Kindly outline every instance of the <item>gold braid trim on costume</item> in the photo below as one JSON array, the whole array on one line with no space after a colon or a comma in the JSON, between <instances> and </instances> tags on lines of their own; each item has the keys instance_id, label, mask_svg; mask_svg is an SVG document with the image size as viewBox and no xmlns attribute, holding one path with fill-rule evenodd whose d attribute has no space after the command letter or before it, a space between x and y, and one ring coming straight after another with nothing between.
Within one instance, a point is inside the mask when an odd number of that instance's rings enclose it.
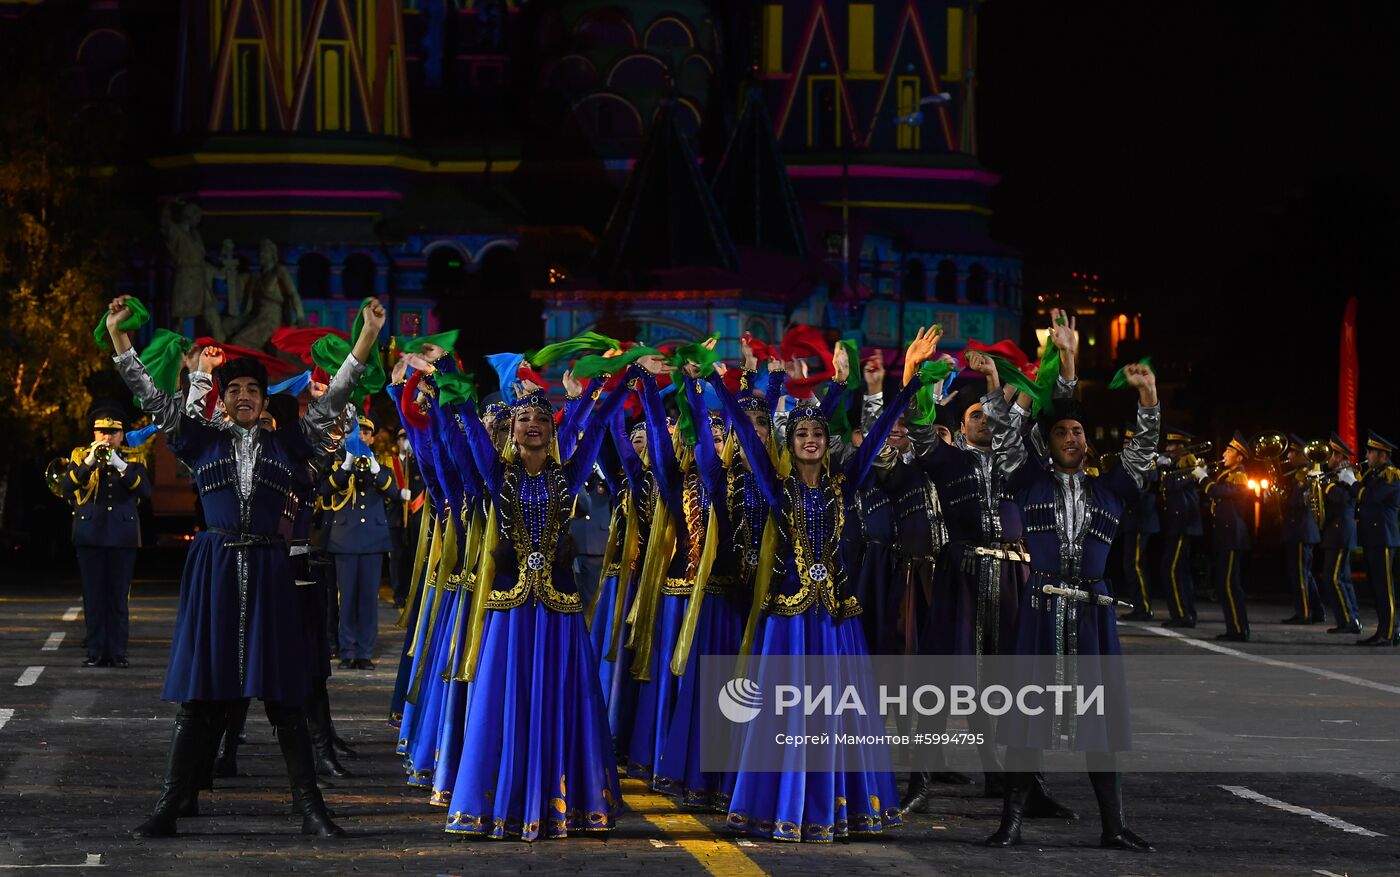
<instances>
[{"instance_id":1,"label":"gold braid trim on costume","mask_svg":"<svg viewBox=\"0 0 1400 877\"><path fill-rule=\"evenodd\" d=\"M626 526L623 539L623 552L613 607L613 625L605 659L616 663L621 643L621 635L623 627L627 592L636 568L640 539L640 523L635 499L630 489L624 501L626 509Z\"/></svg>"},{"instance_id":2,"label":"gold braid trim on costume","mask_svg":"<svg viewBox=\"0 0 1400 877\"><path fill-rule=\"evenodd\" d=\"M85 485L78 485L78 489L74 494L73 498L75 505L84 505L92 501L100 485L100 467L94 466ZM82 465L87 456L89 447L81 447L73 450L70 456L73 466ZM74 476L71 468L68 472L68 478L75 484L79 484Z\"/></svg>"},{"instance_id":3,"label":"gold braid trim on costume","mask_svg":"<svg viewBox=\"0 0 1400 877\"><path fill-rule=\"evenodd\" d=\"M420 519L420 526L415 549L413 572L410 581L409 596L395 623L396 627L404 630L407 626L407 621L415 609L422 586L420 584L424 566L430 542L430 534L435 528L435 516L427 510Z\"/></svg>"},{"instance_id":4,"label":"gold braid trim on costume","mask_svg":"<svg viewBox=\"0 0 1400 877\"><path fill-rule=\"evenodd\" d=\"M676 540L676 523L669 508L657 493L652 533L638 586L638 592L633 608L634 620L628 645L634 649L633 674L638 681L650 681L650 663L658 601L674 551Z\"/></svg>"},{"instance_id":5,"label":"gold braid trim on costume","mask_svg":"<svg viewBox=\"0 0 1400 877\"><path fill-rule=\"evenodd\" d=\"M478 667L488 602L491 596L496 564L495 555L499 540L496 505L493 501L484 525L477 576L477 585L473 591L467 635L467 647L461 658L460 664L453 678L461 683L474 681Z\"/></svg>"},{"instance_id":6,"label":"gold braid trim on costume","mask_svg":"<svg viewBox=\"0 0 1400 877\"><path fill-rule=\"evenodd\" d=\"M464 515L471 514L470 521L464 521L466 528L466 543L462 552L463 566L461 577L461 590L472 592L474 588L474 571L479 563L482 534L483 519L479 512L470 512L464 509ZM464 614L459 603L448 648L448 653L441 676L444 682L451 681L455 673L463 623Z\"/></svg>"},{"instance_id":7,"label":"gold braid trim on costume","mask_svg":"<svg viewBox=\"0 0 1400 877\"><path fill-rule=\"evenodd\" d=\"M698 568L670 664L671 671L677 678L684 675L695 633L706 586L710 579L719 541L718 528L718 517L713 505L713 496Z\"/></svg>"}]
</instances>

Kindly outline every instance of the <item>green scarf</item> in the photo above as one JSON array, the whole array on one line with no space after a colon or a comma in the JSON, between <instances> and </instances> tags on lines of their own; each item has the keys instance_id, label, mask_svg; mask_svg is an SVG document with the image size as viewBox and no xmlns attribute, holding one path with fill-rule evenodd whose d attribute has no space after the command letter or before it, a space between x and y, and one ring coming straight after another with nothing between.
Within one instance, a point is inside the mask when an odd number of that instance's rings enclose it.
<instances>
[{"instance_id":1,"label":"green scarf","mask_svg":"<svg viewBox=\"0 0 1400 877\"><path fill-rule=\"evenodd\" d=\"M156 387L170 395L178 394L183 357L193 345L193 341L175 332L164 329L156 329L151 343L137 355Z\"/></svg>"},{"instance_id":2,"label":"green scarf","mask_svg":"<svg viewBox=\"0 0 1400 877\"><path fill-rule=\"evenodd\" d=\"M314 363L329 375L333 376L353 350L353 341L359 337L363 326L363 307L373 299L367 298L362 302L348 340L333 334L327 334L313 344L311 350ZM387 379L378 349L371 351L367 366L352 394L352 398L357 399L378 393L385 386Z\"/></svg>"},{"instance_id":3,"label":"green scarf","mask_svg":"<svg viewBox=\"0 0 1400 877\"><path fill-rule=\"evenodd\" d=\"M438 391L437 400L439 404L459 404L469 398L475 403L478 397L476 385L472 375L454 372L436 371L434 378Z\"/></svg>"},{"instance_id":4,"label":"green scarf","mask_svg":"<svg viewBox=\"0 0 1400 877\"><path fill-rule=\"evenodd\" d=\"M1108 388L1113 390L1127 388L1129 385L1124 370L1126 366L1117 371L1109 383ZM1150 357L1144 357L1138 364L1146 366L1150 369L1151 365Z\"/></svg>"},{"instance_id":5,"label":"green scarf","mask_svg":"<svg viewBox=\"0 0 1400 877\"><path fill-rule=\"evenodd\" d=\"M118 326L119 330L123 332L130 332L138 330L150 320L149 312L144 304L136 298L129 298L126 302L127 307L131 310L131 315ZM94 329L93 336L95 341L100 350L111 350L110 336L106 324L106 311Z\"/></svg>"},{"instance_id":6,"label":"green scarf","mask_svg":"<svg viewBox=\"0 0 1400 877\"><path fill-rule=\"evenodd\" d=\"M574 365L572 372L573 377L580 380L587 380L603 374L615 374L624 370L643 356L654 355L665 356L662 352L656 349L636 344L618 357L605 357L601 355L591 355L580 358Z\"/></svg>"},{"instance_id":7,"label":"green scarf","mask_svg":"<svg viewBox=\"0 0 1400 877\"><path fill-rule=\"evenodd\" d=\"M936 400L937 385L946 379L953 371L952 364L942 359L923 363L920 367L918 374L921 386L916 393L914 404L915 412L912 417L913 424L927 426L935 421L938 406Z\"/></svg>"},{"instance_id":8,"label":"green scarf","mask_svg":"<svg viewBox=\"0 0 1400 877\"><path fill-rule=\"evenodd\" d=\"M695 342L679 346L668 359L669 364L677 369L677 413L677 429L688 445L694 446L698 440L699 436L689 401L684 397L685 388L678 382L686 380L680 373L689 362L698 365L699 377L703 379L713 373L715 364L720 358L715 351L706 346L705 341L715 339L718 335L713 335L703 341Z\"/></svg>"},{"instance_id":9,"label":"green scarf","mask_svg":"<svg viewBox=\"0 0 1400 877\"><path fill-rule=\"evenodd\" d=\"M568 340L549 345L525 357L534 367L542 367L562 359L570 358L585 351L596 350L621 350L621 341L592 331L586 331Z\"/></svg>"}]
</instances>

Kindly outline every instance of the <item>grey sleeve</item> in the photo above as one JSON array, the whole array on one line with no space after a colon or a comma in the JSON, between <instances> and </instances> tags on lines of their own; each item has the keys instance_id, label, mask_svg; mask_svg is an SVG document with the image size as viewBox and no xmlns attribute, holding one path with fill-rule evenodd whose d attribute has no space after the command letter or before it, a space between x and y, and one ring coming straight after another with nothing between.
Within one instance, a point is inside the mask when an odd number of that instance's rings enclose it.
<instances>
[{"instance_id":1,"label":"grey sleeve","mask_svg":"<svg viewBox=\"0 0 1400 877\"><path fill-rule=\"evenodd\" d=\"M334 375L325 393L311 402L301 422L303 433L312 447L322 447L328 443L332 432L350 399L351 393L368 366L358 361L351 352ZM370 354L377 355L377 351Z\"/></svg>"},{"instance_id":2,"label":"grey sleeve","mask_svg":"<svg viewBox=\"0 0 1400 877\"><path fill-rule=\"evenodd\" d=\"M992 442L993 456L1004 475L1009 475L1024 466L1029 455L1021 433L1025 413L1023 409L1007 400L1003 392L998 390L987 393L982 399L983 409L992 425Z\"/></svg>"},{"instance_id":3,"label":"grey sleeve","mask_svg":"<svg viewBox=\"0 0 1400 877\"><path fill-rule=\"evenodd\" d=\"M136 398L142 410L162 432L173 438L178 433L182 420L182 407L178 399L160 389L154 384L134 348L129 348L125 352L112 356L121 377Z\"/></svg>"},{"instance_id":4,"label":"grey sleeve","mask_svg":"<svg viewBox=\"0 0 1400 877\"><path fill-rule=\"evenodd\" d=\"M862 404L861 430L868 433L884 408L883 392L871 394L866 394Z\"/></svg>"},{"instance_id":5,"label":"grey sleeve","mask_svg":"<svg viewBox=\"0 0 1400 877\"><path fill-rule=\"evenodd\" d=\"M1053 398L1057 399L1066 398L1072 398L1079 379L1067 379L1062 376L1058 376L1053 391Z\"/></svg>"},{"instance_id":6,"label":"grey sleeve","mask_svg":"<svg viewBox=\"0 0 1400 877\"><path fill-rule=\"evenodd\" d=\"M915 458L931 456L942 442L932 424L917 424L912 422L907 423L908 434L914 449Z\"/></svg>"},{"instance_id":7,"label":"grey sleeve","mask_svg":"<svg viewBox=\"0 0 1400 877\"><path fill-rule=\"evenodd\" d=\"M191 371L189 374L190 384L185 403L185 412L188 416L202 420L207 420L204 416L204 400L213 390L213 379L209 373Z\"/></svg>"},{"instance_id":8,"label":"grey sleeve","mask_svg":"<svg viewBox=\"0 0 1400 877\"><path fill-rule=\"evenodd\" d=\"M1123 450L1120 459L1123 466L1131 475L1134 481L1140 489L1145 485L1148 472L1156 463L1157 449L1161 420L1160 406L1146 407L1139 405L1137 413L1135 434Z\"/></svg>"}]
</instances>

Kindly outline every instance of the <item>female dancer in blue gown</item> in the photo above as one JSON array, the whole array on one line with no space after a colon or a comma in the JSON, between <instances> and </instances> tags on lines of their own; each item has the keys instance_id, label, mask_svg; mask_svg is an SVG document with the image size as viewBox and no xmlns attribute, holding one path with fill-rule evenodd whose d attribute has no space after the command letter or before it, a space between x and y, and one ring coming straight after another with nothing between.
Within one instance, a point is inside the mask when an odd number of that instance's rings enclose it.
<instances>
[{"instance_id":1,"label":"female dancer in blue gown","mask_svg":"<svg viewBox=\"0 0 1400 877\"><path fill-rule=\"evenodd\" d=\"M463 416L461 421L492 507L470 621L463 624L468 643L460 675L473 680L466 693L466 722L446 828L447 832L496 838L564 837L573 832L611 830L622 803L593 646L583 622L582 603L571 569L569 523L575 499L591 471L610 416L625 395L615 391L593 412L573 453L562 464L553 459L554 411L541 393L524 394L511 408L511 446L504 458L497 453L485 428L475 416Z\"/></svg>"},{"instance_id":2,"label":"female dancer in blue gown","mask_svg":"<svg viewBox=\"0 0 1400 877\"><path fill-rule=\"evenodd\" d=\"M835 471L828 471L827 421L819 408L801 407L789 415L786 438L792 464L791 475L780 478L750 422L718 377L711 380L735 427L756 482L772 511L778 537L776 563L753 648L758 657L773 655L862 656L868 654L863 631L852 619L862 611L847 582L839 545L842 522L851 498L869 475L872 462L894 422L920 384L915 377L876 422L855 454ZM728 813L728 827L754 836L789 841L828 842L855 834L873 834L899 822L895 781L885 757L873 752L857 770L815 769L774 772L749 739L745 741ZM921 363L933 350L922 330L905 356Z\"/></svg>"}]
</instances>

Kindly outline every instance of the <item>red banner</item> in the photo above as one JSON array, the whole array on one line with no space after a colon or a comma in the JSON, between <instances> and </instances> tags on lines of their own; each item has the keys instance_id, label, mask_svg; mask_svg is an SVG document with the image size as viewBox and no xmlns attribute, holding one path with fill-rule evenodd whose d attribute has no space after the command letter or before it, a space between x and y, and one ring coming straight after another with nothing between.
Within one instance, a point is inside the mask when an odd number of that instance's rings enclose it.
<instances>
[{"instance_id":1,"label":"red banner","mask_svg":"<svg viewBox=\"0 0 1400 877\"><path fill-rule=\"evenodd\" d=\"M1357 399L1359 376L1356 331L1357 297L1353 296L1348 299L1344 312L1341 330L1338 397L1339 401L1337 433L1348 446L1354 449L1358 448L1357 425Z\"/></svg>"}]
</instances>

